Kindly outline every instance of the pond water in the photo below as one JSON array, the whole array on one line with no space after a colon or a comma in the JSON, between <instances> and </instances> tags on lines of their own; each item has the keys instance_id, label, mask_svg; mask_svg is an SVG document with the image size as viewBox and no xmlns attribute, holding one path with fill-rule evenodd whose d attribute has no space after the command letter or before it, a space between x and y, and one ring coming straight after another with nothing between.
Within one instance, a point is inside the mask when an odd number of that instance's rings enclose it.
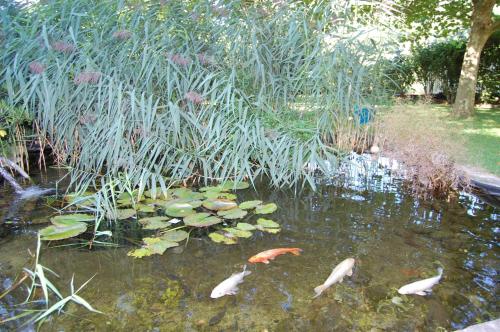
<instances>
[{"instance_id":1,"label":"pond water","mask_svg":"<svg viewBox=\"0 0 500 332\"><path fill-rule=\"evenodd\" d=\"M60 278L52 278L64 295L69 294L69 283L74 273L76 287L95 275L80 295L105 314L95 314L75 305L66 306L66 315L56 316L42 326L41 331L378 331L419 331L454 330L482 321L499 318L496 289L500 263L498 211L474 196L462 195L451 200L423 202L415 199L402 189L399 180L388 176L382 171L347 182L325 181L315 192L306 188L300 192L272 190L262 182L256 189L238 191L240 200L258 199L277 203L279 210L269 217L282 224L282 231L275 235L257 232L249 239L241 239L238 244L230 246L212 243L207 237L191 238L187 246L168 251L163 255L134 259L126 255L133 246L123 239L118 247L97 247L90 251L84 248L47 246L42 247L41 263L59 274ZM31 253L35 252L37 223L46 221L55 211L45 206L44 200L30 200L12 209L14 197L10 188L5 187L1 192L0 209L1 220L11 220L7 227L1 227L0 250L0 294L11 285L23 267L32 267ZM278 247L299 247L303 249L301 256L283 255L268 264L247 264L252 274L245 278L237 295L211 299L209 294L215 286L233 273L241 271L248 258L264 250ZM349 257L357 259L354 274L313 300L313 289L324 282L336 264ZM439 265L444 268L443 278L428 297L398 295L397 288L418 279L434 276ZM23 301L27 290L22 287L0 299L0 320L21 312L13 305ZM61 174L51 173L35 179L44 186L51 186ZM9 330L34 330L33 326L21 326L23 321L15 321L0 327ZM120 226L125 237L135 235L124 220Z\"/></svg>"}]
</instances>

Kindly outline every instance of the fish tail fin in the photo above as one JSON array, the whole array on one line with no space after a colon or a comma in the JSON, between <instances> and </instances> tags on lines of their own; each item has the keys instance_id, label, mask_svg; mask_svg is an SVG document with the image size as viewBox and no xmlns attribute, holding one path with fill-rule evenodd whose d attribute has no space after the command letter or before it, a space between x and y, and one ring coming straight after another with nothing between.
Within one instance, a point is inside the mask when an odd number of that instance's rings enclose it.
<instances>
[{"instance_id":1,"label":"fish tail fin","mask_svg":"<svg viewBox=\"0 0 500 332\"><path fill-rule=\"evenodd\" d=\"M322 292L327 288L323 285L321 285L316 287L315 286L314 291L316 294L313 298L313 299L316 298L322 294Z\"/></svg>"},{"instance_id":2,"label":"fish tail fin","mask_svg":"<svg viewBox=\"0 0 500 332\"><path fill-rule=\"evenodd\" d=\"M244 277L249 275L253 272L249 271L246 270L247 266L245 263L243 270L243 275Z\"/></svg>"},{"instance_id":3,"label":"fish tail fin","mask_svg":"<svg viewBox=\"0 0 500 332\"><path fill-rule=\"evenodd\" d=\"M298 256L303 250L300 248L292 248L290 252L294 255Z\"/></svg>"}]
</instances>

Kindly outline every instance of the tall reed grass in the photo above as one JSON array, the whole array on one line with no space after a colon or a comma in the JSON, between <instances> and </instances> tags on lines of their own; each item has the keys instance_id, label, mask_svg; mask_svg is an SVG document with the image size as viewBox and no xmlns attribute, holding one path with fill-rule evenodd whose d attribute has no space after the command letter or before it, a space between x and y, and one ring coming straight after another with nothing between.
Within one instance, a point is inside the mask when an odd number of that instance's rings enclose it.
<instances>
[{"instance_id":1,"label":"tall reed grass","mask_svg":"<svg viewBox=\"0 0 500 332\"><path fill-rule=\"evenodd\" d=\"M117 179L127 178L127 185L142 190L149 188L165 190L171 183L188 180L205 182L249 178L265 175L273 186L293 186L307 182L314 186L313 170L304 166L313 163L321 171L327 171L326 160L333 166L342 152L352 149L365 135L353 113L355 105L373 105L381 101L379 60L387 45L370 37L368 24L357 19L351 1L321 2L317 4L231 1L213 3L206 1L116 1L90 0L47 0L21 9L14 15L2 11L0 70L1 97L11 104L24 108L34 115L38 138L42 146L50 146L58 163L69 167L72 183L77 191L90 187L103 188ZM281 112L291 112L309 119L308 127L299 138L286 130L287 126L270 127L265 120L268 114L278 118Z\"/></svg>"}]
</instances>

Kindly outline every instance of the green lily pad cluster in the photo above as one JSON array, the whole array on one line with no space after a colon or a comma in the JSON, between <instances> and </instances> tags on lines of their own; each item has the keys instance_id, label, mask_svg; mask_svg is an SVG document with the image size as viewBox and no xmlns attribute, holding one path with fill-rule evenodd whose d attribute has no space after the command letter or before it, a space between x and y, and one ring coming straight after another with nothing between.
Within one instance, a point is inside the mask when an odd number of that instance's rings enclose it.
<instances>
[{"instance_id":1,"label":"green lily pad cluster","mask_svg":"<svg viewBox=\"0 0 500 332\"><path fill-rule=\"evenodd\" d=\"M87 224L86 221L93 221L95 216L88 214L80 214L76 213L74 214L62 215L51 218L51 225L40 230L40 236L41 240L51 241L54 240L61 240L77 236L85 232L87 228Z\"/></svg>"},{"instance_id":2,"label":"green lily pad cluster","mask_svg":"<svg viewBox=\"0 0 500 332\"><path fill-rule=\"evenodd\" d=\"M252 216L271 214L277 210L276 204L254 200L237 203L237 196L233 190L249 188L248 182L239 182L229 181L223 184L203 187L198 190L184 187L170 188L165 192L145 191L140 197L136 192L130 193L122 193L116 197L117 209L105 217L111 220L136 220L144 230L156 232L155 236L143 237L143 244L141 248L130 251L128 255L137 258L149 256L156 254L162 254L169 248L178 246L183 241L187 239L190 232L200 229L209 229L209 239L217 243L230 244L236 244L239 238L250 238L255 231L261 231L275 234L281 230L280 225L269 219L259 218L254 224L250 223ZM55 217L52 219L61 220L72 220L72 224L62 225L54 223L42 231L44 239L56 240L70 238L85 232L88 225L84 222L94 220L94 216L88 215L75 214ZM86 207L94 205L93 198L88 192L80 198L75 195L68 195L65 200L79 207Z\"/></svg>"}]
</instances>

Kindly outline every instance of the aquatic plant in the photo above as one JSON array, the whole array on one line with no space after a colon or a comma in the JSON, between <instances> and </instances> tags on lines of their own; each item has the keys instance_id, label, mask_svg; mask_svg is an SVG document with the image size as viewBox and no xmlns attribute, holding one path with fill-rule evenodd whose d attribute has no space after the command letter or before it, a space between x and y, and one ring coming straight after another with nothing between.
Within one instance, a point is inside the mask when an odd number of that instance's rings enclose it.
<instances>
[{"instance_id":1,"label":"aquatic plant","mask_svg":"<svg viewBox=\"0 0 500 332\"><path fill-rule=\"evenodd\" d=\"M355 105L368 105L379 101L382 94L377 64L382 50L387 51L390 46L388 39L379 37L375 43L370 24L359 20L354 9L356 2L308 5L299 2L278 4L231 1L213 7L209 1L171 2L160 3L149 1L135 3L106 1L53 0L40 2L19 10L16 15L3 14L0 81L3 96L8 104L25 109L34 117L37 139L42 147L50 146L56 162L69 168L73 190L83 193L88 187L106 191L125 178L132 189L165 191L168 186L182 181L203 182L250 179L265 175L273 186L294 186L307 182L314 187L314 171L327 171L326 161L335 166L338 156L364 141L360 124L352 116ZM264 119L277 116L284 111L294 113L298 119L308 118L307 128L281 126L274 128ZM112 197L102 192L99 201L106 213L111 213ZM319 166L314 170L304 166L309 163ZM331 17L342 23L332 24Z\"/></svg>"}]
</instances>

